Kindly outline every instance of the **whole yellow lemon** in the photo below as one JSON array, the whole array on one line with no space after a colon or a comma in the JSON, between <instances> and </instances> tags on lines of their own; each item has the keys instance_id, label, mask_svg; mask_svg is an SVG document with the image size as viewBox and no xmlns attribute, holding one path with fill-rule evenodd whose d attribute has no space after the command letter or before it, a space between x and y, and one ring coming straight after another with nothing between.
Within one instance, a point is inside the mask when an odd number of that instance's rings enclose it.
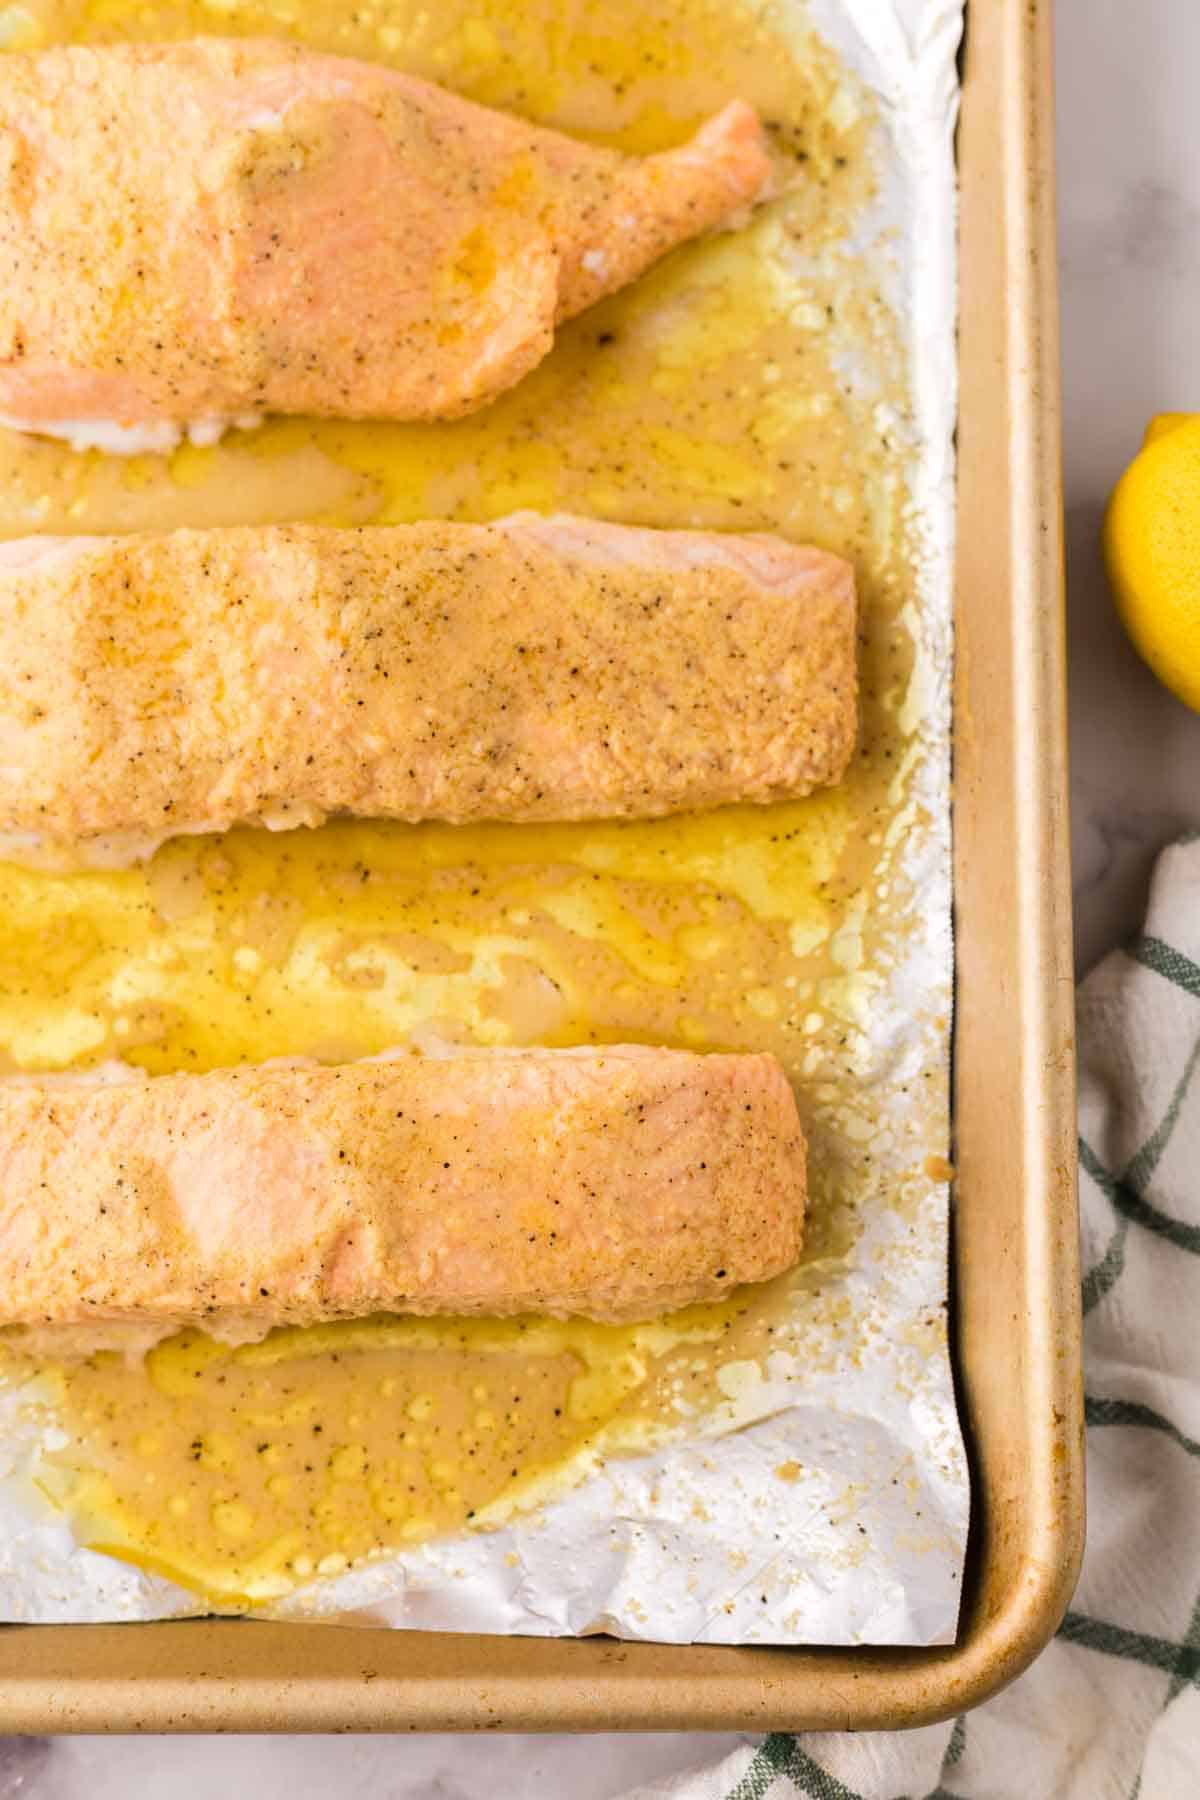
<instances>
[{"instance_id":1,"label":"whole yellow lemon","mask_svg":"<svg viewBox=\"0 0 1200 1800\"><path fill-rule=\"evenodd\" d=\"M1189 706L1200 712L1200 414L1160 414L1148 428L1142 449L1114 488L1104 525L1104 550L1120 616L1137 650L1160 679Z\"/></svg>"}]
</instances>

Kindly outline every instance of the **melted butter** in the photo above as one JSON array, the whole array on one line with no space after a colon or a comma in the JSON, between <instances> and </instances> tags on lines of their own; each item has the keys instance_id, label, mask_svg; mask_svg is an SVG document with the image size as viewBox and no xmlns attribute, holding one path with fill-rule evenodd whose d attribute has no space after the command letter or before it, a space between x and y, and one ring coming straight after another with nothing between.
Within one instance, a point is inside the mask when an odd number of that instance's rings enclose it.
<instances>
[{"instance_id":1,"label":"melted butter","mask_svg":"<svg viewBox=\"0 0 1200 1800\"><path fill-rule=\"evenodd\" d=\"M648 525L775 530L853 558L863 599L862 749L843 787L794 804L635 824L452 829L357 824L176 842L141 869L54 878L0 864L0 1067L69 1068L120 1056L156 1072L299 1054L342 1060L429 1039L504 1045L634 1040L775 1051L796 1082L812 1151L812 1197L804 1264L785 1280L652 1326L386 1319L284 1334L236 1351L185 1335L133 1366L108 1356L40 1369L41 1403L67 1442L42 1462L43 1487L89 1544L172 1576L227 1610L265 1601L312 1577L444 1531L486 1528L559 1492L602 1459L699 1427L762 1361L803 1294L813 1309L809 1343L839 1341L846 1303L820 1311L823 1283L851 1251L872 1179L857 1079L866 1016L906 910L894 862L907 825L915 708L900 722L912 668L902 362L886 308L842 247L873 188L863 100L791 9L720 0L563 0L378 0L366 7L302 0L35 0L0 10L0 43L23 48L57 42L262 30L397 64L479 99L633 152L669 146L736 93L756 104L769 126L780 195L744 229L680 249L640 282L565 328L543 366L487 410L451 424L414 426L283 420L166 458L107 458L0 431L0 533L118 531L309 517L347 524L562 508ZM456 279L480 280L492 249L466 243ZM26 1379L9 1358L0 1379Z\"/></svg>"},{"instance_id":2,"label":"melted butter","mask_svg":"<svg viewBox=\"0 0 1200 1800\"><path fill-rule=\"evenodd\" d=\"M652 823L547 827L415 828L347 823L284 834L248 831L167 845L145 869L54 878L0 863L0 1042L15 1065L57 1068L117 1054L155 1073L291 1054L346 1058L381 1051L423 1030L451 1041L563 1044L638 1038L775 1049L795 1069L798 1026L800 973L816 978L835 926L850 810L844 794L788 805ZM770 1017L754 995L779 993ZM798 957L798 924L814 949Z\"/></svg>"},{"instance_id":3,"label":"melted butter","mask_svg":"<svg viewBox=\"0 0 1200 1800\"><path fill-rule=\"evenodd\" d=\"M677 1351L715 1344L744 1318L761 1310L762 1296L750 1295L684 1311L661 1323L620 1327L529 1318L504 1321L385 1318L275 1333L262 1344L232 1349L190 1332L153 1349L140 1366L106 1354L52 1371L52 1404L69 1423L70 1441L41 1461L42 1492L73 1514L90 1545L170 1575L229 1609L276 1598L313 1572L332 1573L365 1556L451 1530L495 1528L534 1501L542 1502L609 1453L662 1441L685 1415L666 1391L677 1375Z\"/></svg>"}]
</instances>

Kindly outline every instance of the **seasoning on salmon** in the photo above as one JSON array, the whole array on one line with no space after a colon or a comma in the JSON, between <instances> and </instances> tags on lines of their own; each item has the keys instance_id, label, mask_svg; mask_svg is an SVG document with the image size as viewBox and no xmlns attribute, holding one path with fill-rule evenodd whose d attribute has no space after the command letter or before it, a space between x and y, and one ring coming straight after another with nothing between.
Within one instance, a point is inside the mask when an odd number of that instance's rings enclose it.
<instances>
[{"instance_id":1,"label":"seasoning on salmon","mask_svg":"<svg viewBox=\"0 0 1200 1800\"><path fill-rule=\"evenodd\" d=\"M411 75L270 40L202 38L186 42L65 48L4 57L0 105L0 415L10 424L112 449L170 448L185 430L209 442L229 423L254 423L263 411L338 417L445 419L473 410L519 380L550 351L555 325L625 285L674 246L726 221L761 195L770 172L761 127L751 107L735 100L679 148L644 158L626 157L467 101Z\"/></svg>"},{"instance_id":2,"label":"seasoning on salmon","mask_svg":"<svg viewBox=\"0 0 1200 1800\"><path fill-rule=\"evenodd\" d=\"M855 598L852 568L836 557L770 536L644 530L563 517L515 516L487 527L439 522L355 530L302 525L181 531L163 536L14 540L0 550L0 853L58 868L132 860L170 836L252 822L278 828L317 824L333 812L373 819L551 821L654 816L742 801L772 802L841 778L856 732Z\"/></svg>"},{"instance_id":3,"label":"seasoning on salmon","mask_svg":"<svg viewBox=\"0 0 1200 1800\"><path fill-rule=\"evenodd\" d=\"M78 1086L28 1078L0 1085L0 1325L44 1347L80 1349L191 1325L232 1340L260 1338L272 1327L385 1311L506 1315L525 1311L608 1320L640 1319L779 1274L799 1257L805 1199L805 1144L790 1085L775 1058L620 1046L577 1050L476 1051L325 1067L274 1065Z\"/></svg>"}]
</instances>

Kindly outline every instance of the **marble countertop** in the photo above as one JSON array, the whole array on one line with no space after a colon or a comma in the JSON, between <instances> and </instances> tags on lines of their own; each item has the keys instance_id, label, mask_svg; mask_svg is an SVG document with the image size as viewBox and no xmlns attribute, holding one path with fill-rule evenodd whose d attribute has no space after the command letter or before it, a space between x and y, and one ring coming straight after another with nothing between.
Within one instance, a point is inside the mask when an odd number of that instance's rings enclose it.
<instances>
[{"instance_id":1,"label":"marble countertop","mask_svg":"<svg viewBox=\"0 0 1200 1800\"><path fill-rule=\"evenodd\" d=\"M1200 719L1162 689L1130 648L1113 613L1097 545L1108 489L1137 448L1146 419L1158 411L1200 409L1200 335L1196 327L1200 256L1200 118L1195 105L1195 71L1200 53L1200 10L1188 0L1058 0L1060 262L1062 289L1066 517L1074 871L1077 955L1081 973L1140 922L1154 852L1185 828L1200 826Z\"/></svg>"},{"instance_id":2,"label":"marble countertop","mask_svg":"<svg viewBox=\"0 0 1200 1800\"><path fill-rule=\"evenodd\" d=\"M1200 116L1195 103L1195 70L1200 64L1200 9L1190 0L1059 0L1059 143L1073 813L1077 949L1081 972L1136 925L1142 909L1155 850L1187 826L1200 827L1200 720L1158 686L1128 646L1114 618L1098 552L1098 531L1106 495L1153 412L1200 409ZM253 1792L259 1800L313 1800L330 1795L387 1795L390 1800L498 1800L602 1800L717 1756L737 1739L667 1736L618 1738L205 1738L0 1740L0 1800L121 1800L152 1793L155 1800L203 1800L230 1792Z\"/></svg>"}]
</instances>

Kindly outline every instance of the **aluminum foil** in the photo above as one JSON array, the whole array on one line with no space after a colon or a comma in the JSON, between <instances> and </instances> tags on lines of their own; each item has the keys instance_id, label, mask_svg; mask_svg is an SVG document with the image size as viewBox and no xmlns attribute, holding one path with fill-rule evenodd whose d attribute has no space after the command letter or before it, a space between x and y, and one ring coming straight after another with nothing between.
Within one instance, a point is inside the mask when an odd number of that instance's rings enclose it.
<instances>
[{"instance_id":1,"label":"aluminum foil","mask_svg":"<svg viewBox=\"0 0 1200 1800\"><path fill-rule=\"evenodd\" d=\"M798 1290L771 1356L720 1370L722 1401L689 1436L644 1455L606 1459L567 1491L486 1531L432 1540L298 1590L262 1613L356 1624L516 1634L610 1634L670 1642L923 1645L954 1640L970 1500L946 1340L948 1189L941 1180L913 1179L914 1145L946 1155L947 1141L928 1143L929 1106L918 1117L911 1091L932 1070L946 1093L951 997L949 750L955 388L953 130L960 0L811 0L808 15L878 102L878 197L855 257L885 294L905 328L914 447L909 486L919 547L918 585L905 614L917 648L903 726L922 754L905 803L904 873L913 893L905 948L863 1003L857 1108L844 1127L874 1140L873 1172L854 1253L817 1295ZM21 1393L0 1394L0 1617L15 1621L141 1620L203 1611L193 1595L141 1570L78 1546L65 1519L46 1508L35 1483L45 1429L29 1423Z\"/></svg>"}]
</instances>

